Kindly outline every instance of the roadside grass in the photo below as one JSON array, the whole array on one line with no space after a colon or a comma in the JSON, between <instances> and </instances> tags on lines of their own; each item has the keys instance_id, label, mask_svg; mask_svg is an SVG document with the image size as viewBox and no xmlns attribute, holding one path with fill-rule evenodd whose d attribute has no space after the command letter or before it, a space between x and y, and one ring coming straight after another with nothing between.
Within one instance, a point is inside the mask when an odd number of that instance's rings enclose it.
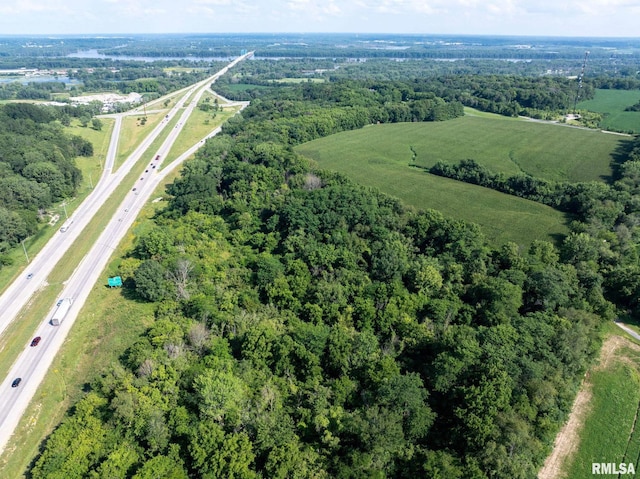
<instances>
[{"instance_id":1,"label":"roadside grass","mask_svg":"<svg viewBox=\"0 0 640 479\"><path fill-rule=\"evenodd\" d=\"M196 107L177 138L168 155L169 160L173 160L178 157L201 139L223 123L237 112L240 107L225 108L216 112L211 111L205 112Z\"/></svg>"},{"instance_id":2,"label":"roadside grass","mask_svg":"<svg viewBox=\"0 0 640 479\"><path fill-rule=\"evenodd\" d=\"M153 304L125 299L122 290L107 288L104 281L96 284L59 353L54 360L50 370L27 409L17 429L0 459L0 476L14 478L27 477L27 469L41 451L42 443L63 419L69 408L82 398L88 384L111 366L137 339L154 321ZM145 206L132 228L115 251L104 275L104 279L116 272L121 257L132 247L134 238L140 230L146 229L155 213L167 204L163 201L154 203L150 201ZM165 179L151 197L162 196L166 185L174 180L179 173L175 171Z\"/></svg>"},{"instance_id":3,"label":"roadside grass","mask_svg":"<svg viewBox=\"0 0 640 479\"><path fill-rule=\"evenodd\" d=\"M93 186L99 180L107 153L115 121L113 118L101 118L103 125L102 129L99 131L89 127L81 127L79 120L73 120L70 126L64 129L69 134L80 136L93 144L94 154L90 157L80 157L76 158L76 163L82 172L83 178L82 188L89 193Z\"/></svg>"},{"instance_id":4,"label":"roadside grass","mask_svg":"<svg viewBox=\"0 0 640 479\"><path fill-rule=\"evenodd\" d=\"M94 144L94 155L90 157L76 157L76 164L83 174L83 181L79 188L76 196L66 201L67 215L71 216L73 212L82 202L90 192L90 178L96 182L101 174L101 161L105 158L113 126L113 120L103 119L104 126L101 131L80 127L79 121L73 121L70 127L65 128L66 133L81 136ZM58 230L60 225L64 222L64 209L61 203L50 208L50 214L58 215L60 219L54 224L50 225L46 223L41 224L36 234L26 239L24 245L29 258L33 258ZM27 266L24 250L20 246L5 253L13 263L1 267L0 284L0 292L4 290L19 274L23 274Z\"/></svg>"},{"instance_id":5,"label":"roadside grass","mask_svg":"<svg viewBox=\"0 0 640 479\"><path fill-rule=\"evenodd\" d=\"M114 167L115 172L133 152L136 148L143 140L162 120L166 115L166 109L158 113L147 113L147 120L144 124L141 120L145 115L142 111L137 115L128 115L123 118L118 147L118 151Z\"/></svg>"},{"instance_id":6,"label":"roadside grass","mask_svg":"<svg viewBox=\"0 0 640 479\"><path fill-rule=\"evenodd\" d=\"M61 350L54 360L51 369L26 412L0 460L0 477L23 477L29 465L40 451L42 442L61 421L69 407L81 398L87 384L118 358L153 321L153 306L147 303L125 299L121 293L107 288L104 282L95 285L90 295ZM43 290L21 314L21 319L14 321L4 333L0 343L0 374L6 374L15 360L59 295L64 283L104 229L104 218L110 218L120 205L121 199L128 191L146 166L146 162L141 159L101 208L83 232L82 238L78 239L57 265ZM150 227L150 220L157 211L166 205L166 201L151 202L146 204L136 222L115 251L104 275L104 279L116 272L122 256L131 248L135 236ZM180 173L177 168L158 187L150 197L164 196L166 185L173 181ZM223 122L223 115L217 115L218 122ZM158 138L151 147L164 140Z\"/></svg>"},{"instance_id":7,"label":"roadside grass","mask_svg":"<svg viewBox=\"0 0 640 479\"><path fill-rule=\"evenodd\" d=\"M272 87L263 85L259 85L240 83L233 84L229 84L225 85L225 89L229 90L233 92L243 92L249 90L257 90L274 88L276 87Z\"/></svg>"},{"instance_id":8,"label":"roadside grass","mask_svg":"<svg viewBox=\"0 0 640 479\"><path fill-rule=\"evenodd\" d=\"M344 132L318 139L298 147L300 151L309 151L313 153L313 158L320 162L329 157L337 157L350 162L379 161L390 162L406 167L412 162L412 148L416 155L416 165L429 168L438 161L454 163L467 159L472 159L496 172L501 172L508 175L525 172L533 176L551 180L574 181L605 181L611 178L613 164L618 160L617 153L631 139L614 135L606 135L598 131L574 128L562 125L520 120L504 117L484 116L468 116L441 122L425 122L372 125L361 129Z\"/></svg>"},{"instance_id":9,"label":"roadside grass","mask_svg":"<svg viewBox=\"0 0 640 479\"><path fill-rule=\"evenodd\" d=\"M640 402L640 352L624 347L619 353L619 357L611 362L607 368L591 370L589 380L592 386L591 406L580 435L580 443L575 454L565 468L567 479L583 479L592 475L591 463L634 463L637 469L640 450L640 423L636 423L638 409Z\"/></svg>"},{"instance_id":10,"label":"roadside grass","mask_svg":"<svg viewBox=\"0 0 640 479\"><path fill-rule=\"evenodd\" d=\"M420 169L408 167L412 155L409 148L401 160L398 152L384 146L374 135L367 132L368 138L376 145L371 145L370 156L364 155L363 137L350 142L348 136L334 135L328 138L334 138L341 147L336 149L331 143L314 141L296 147L296 151L317 161L319 167L340 172L359 183L376 188L383 192L394 196L419 209L436 209L448 216L479 224L487 238L499 244L512 241L525 246L537 239L555 241L568 234L569 217L560 212L542 204L505 194L486 188L432 175ZM378 130L377 126L365 129L373 133Z\"/></svg>"},{"instance_id":11,"label":"roadside grass","mask_svg":"<svg viewBox=\"0 0 640 479\"><path fill-rule=\"evenodd\" d=\"M583 101L577 104L577 109L592 111L605 114L601 127L605 129L611 129L619 131L631 131L635 133L640 133L640 112L624 112L625 108L631 106L640 101L640 90L623 90L597 89L593 99Z\"/></svg>"}]
</instances>

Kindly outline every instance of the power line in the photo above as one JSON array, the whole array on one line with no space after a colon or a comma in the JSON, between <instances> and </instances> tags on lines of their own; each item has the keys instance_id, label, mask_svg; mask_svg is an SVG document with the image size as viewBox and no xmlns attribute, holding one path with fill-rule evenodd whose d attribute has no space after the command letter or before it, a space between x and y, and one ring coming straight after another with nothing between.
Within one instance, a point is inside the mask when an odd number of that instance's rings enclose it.
<instances>
[{"instance_id":1,"label":"power line","mask_svg":"<svg viewBox=\"0 0 640 479\"><path fill-rule=\"evenodd\" d=\"M578 88L576 94L576 95L574 102L573 113L575 116L576 112L576 107L578 100L579 100L582 87L582 83L586 67L587 59L590 52L586 50L585 54L581 72L578 78Z\"/></svg>"}]
</instances>

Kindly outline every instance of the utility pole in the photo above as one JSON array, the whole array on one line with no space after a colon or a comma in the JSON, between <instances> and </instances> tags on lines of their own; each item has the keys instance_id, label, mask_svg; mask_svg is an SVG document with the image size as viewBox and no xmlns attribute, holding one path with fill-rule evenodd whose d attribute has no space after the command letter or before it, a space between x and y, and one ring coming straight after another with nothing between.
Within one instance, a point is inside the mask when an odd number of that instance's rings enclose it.
<instances>
[{"instance_id":1,"label":"utility pole","mask_svg":"<svg viewBox=\"0 0 640 479\"><path fill-rule=\"evenodd\" d=\"M573 113L575 117L576 111L576 106L578 101L580 97L580 93L582 88L582 83L587 61L587 58L590 52L586 50L585 54L581 72L579 77L578 78L578 87L574 103Z\"/></svg>"},{"instance_id":2,"label":"utility pole","mask_svg":"<svg viewBox=\"0 0 640 479\"><path fill-rule=\"evenodd\" d=\"M26 258L28 264L30 262L25 245L24 244L24 238L21 242Z\"/></svg>"},{"instance_id":3,"label":"utility pole","mask_svg":"<svg viewBox=\"0 0 640 479\"><path fill-rule=\"evenodd\" d=\"M62 207L63 205L65 215L65 219L68 219L68 217L66 209L66 202L67 201L63 202Z\"/></svg>"}]
</instances>

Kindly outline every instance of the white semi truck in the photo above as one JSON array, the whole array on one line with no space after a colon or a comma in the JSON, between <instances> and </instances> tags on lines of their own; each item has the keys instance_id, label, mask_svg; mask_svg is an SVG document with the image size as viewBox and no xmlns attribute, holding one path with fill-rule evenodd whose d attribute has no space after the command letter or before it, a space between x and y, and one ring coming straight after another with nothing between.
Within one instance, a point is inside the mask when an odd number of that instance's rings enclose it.
<instances>
[{"instance_id":1,"label":"white semi truck","mask_svg":"<svg viewBox=\"0 0 640 479\"><path fill-rule=\"evenodd\" d=\"M64 298L59 301L56 309L51 319L51 323L54 327L60 325L64 318L67 314L72 304L72 298Z\"/></svg>"},{"instance_id":2,"label":"white semi truck","mask_svg":"<svg viewBox=\"0 0 640 479\"><path fill-rule=\"evenodd\" d=\"M60 232L64 233L65 232L68 230L74 221L74 219L72 218L68 218L70 219L67 219L60 229Z\"/></svg>"}]
</instances>

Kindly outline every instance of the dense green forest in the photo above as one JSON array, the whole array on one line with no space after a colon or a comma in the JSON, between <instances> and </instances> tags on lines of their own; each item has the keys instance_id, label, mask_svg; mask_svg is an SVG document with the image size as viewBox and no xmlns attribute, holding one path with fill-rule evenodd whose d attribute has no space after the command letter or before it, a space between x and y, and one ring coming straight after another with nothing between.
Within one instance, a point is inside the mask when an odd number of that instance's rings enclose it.
<instances>
[{"instance_id":1,"label":"dense green forest","mask_svg":"<svg viewBox=\"0 0 640 479\"><path fill-rule=\"evenodd\" d=\"M484 111L510 116L524 115L534 117L545 117L551 113L562 114L574 106L577 85L575 81L552 76L533 78L510 75L441 75L428 78L417 78L410 81L356 80L336 78L329 82L330 86L310 82L303 87L309 90L315 89L326 95L342 86L366 88L384 97L382 101L400 103L415 98L435 96L451 102L455 102ZM242 77L236 80L250 82L246 88L238 90L233 87L233 80L216 82L216 91L227 97L238 100L248 100L271 95L273 90L281 91L282 87L276 87L270 78L264 79L259 75L248 80ZM582 100L593 98L595 90L591 85L585 83L580 91ZM407 117L404 121L411 121L411 117Z\"/></svg>"},{"instance_id":2,"label":"dense green forest","mask_svg":"<svg viewBox=\"0 0 640 479\"><path fill-rule=\"evenodd\" d=\"M94 153L91 143L77 136L70 136L64 133L53 109L48 109L25 103L9 103L0 107L0 262L4 263L7 259L3 253L37 231L38 223L44 219L48 209L55 203L74 194L81 180L81 173L74 161L77 156L90 156Z\"/></svg>"},{"instance_id":3,"label":"dense green forest","mask_svg":"<svg viewBox=\"0 0 640 479\"><path fill-rule=\"evenodd\" d=\"M335 57L336 43L277 45L261 54L306 58L245 61L215 84L216 90L231 99L250 99L252 104L203 147L167 190L169 202L117 266L126 284L121 293L130 300L154 303L154 324L97 378L87 378L86 393L44 443L28 474L32 478L406 478L534 479L566 417L583 377L599 349L601 325L621 314L640 314L640 264L636 245L640 242L640 142L636 139L620 157L612 183L558 183L524 175L506 177L469 160L453 165L438 163L432 172L550 205L572 215L571 233L556 244L536 240L526 249L512 242L499 247L487 242L476 225L453 220L434 210L419 211L317 166L293 151L295 144L377 122L443 121L463 115L463 105L506 115L548 116L572 108L578 83L562 76L579 71L586 42L548 46L537 52L513 51L507 37L487 48L418 47L392 54L365 44L351 45ZM0 106L0 253L34 232L52 203L74 194L81 178L72 158L93 153L91 143L61 132L74 116L87 124L99 105L53 108L13 103ZM207 69L168 74L162 67L196 63L153 63L60 57L80 49L101 48L101 52L150 56L238 54L236 50L274 43L275 37L231 38L226 48L212 49L208 36L159 39L153 48L144 38L106 39L76 38L57 43L41 38L26 43L10 38L0 48L0 67L77 65L75 94L87 89L138 91L157 96L205 77ZM638 88L633 55L620 59L605 48L594 53L594 67L604 76L584 81L580 99L592 98L595 88ZM44 99L69 90L61 83L0 85L1 98ZM322 82L275 82L308 77ZM47 40L47 48L31 48Z\"/></svg>"},{"instance_id":4,"label":"dense green forest","mask_svg":"<svg viewBox=\"0 0 640 479\"><path fill-rule=\"evenodd\" d=\"M140 237L119 268L128 298L156 303L155 322L113 366L92 381L85 396L49 438L29 474L35 479L47 477L358 478L367 477L534 478L569 410L582 377L599 348L601 323L614 317L617 307L638 308L640 272L636 250L638 230L633 200L618 204L618 195L638 193L637 148L630 151L614 186L602 185L603 195L594 201L617 212L607 221L587 207L560 248L536 240L525 252L512 242L495 249L474 225L446 218L436 211L418 211L334 173L319 170L292 150L294 144L344 128L359 127L358 118L376 119L395 110L394 94L406 95L408 112L424 103L456 113L459 107L419 88L339 82L334 84L286 86L262 95L203 148L168 189L169 206L155 217L155 227ZM587 201L576 193L576 205Z\"/></svg>"},{"instance_id":5,"label":"dense green forest","mask_svg":"<svg viewBox=\"0 0 640 479\"><path fill-rule=\"evenodd\" d=\"M432 173L476 184L550 205L573 214L576 218L572 225L572 232L562 245L562 252L566 260L582 270L581 274L590 276L609 300L627 312L636 315L640 313L640 273L637 245L640 241L640 205L638 201L640 190L640 138L636 137L629 145L625 154L626 161L619 165L615 181L610 185L598 182L580 183L552 182L525 175L509 177L494 173L472 160L466 160L457 165L437 164L430 169Z\"/></svg>"}]
</instances>

